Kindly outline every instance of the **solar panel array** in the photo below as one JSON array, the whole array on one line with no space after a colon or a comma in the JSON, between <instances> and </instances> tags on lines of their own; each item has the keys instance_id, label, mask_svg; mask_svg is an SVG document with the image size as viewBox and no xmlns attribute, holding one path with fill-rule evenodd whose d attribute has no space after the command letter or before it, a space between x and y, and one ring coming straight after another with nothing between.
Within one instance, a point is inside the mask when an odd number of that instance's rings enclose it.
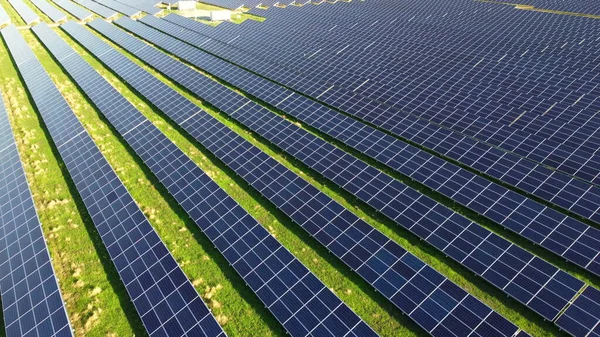
<instances>
[{"instance_id":1,"label":"solar panel array","mask_svg":"<svg viewBox=\"0 0 600 337\"><path fill-rule=\"evenodd\" d=\"M375 102L361 103L359 96L348 98L349 94L343 89L285 69L276 64L265 61L262 54L251 54L224 42L229 41L245 40L249 37L239 39L229 31L241 33L235 25L226 26L224 30L210 28L175 15L169 15L165 19L208 36L205 40L197 44L203 49L209 51L306 94L324 101L391 132L421 144L433 150L531 194L551 202L555 205L596 221L600 221L600 210L596 201L600 196L600 191L597 187L570 177L541 165L536 165L527 160L489 145L425 121L412 115L401 116L388 108ZM321 64L311 59L311 63ZM276 13L282 9L274 9ZM314 53L304 53L309 56Z\"/></svg>"},{"instance_id":2,"label":"solar panel array","mask_svg":"<svg viewBox=\"0 0 600 337\"><path fill-rule=\"evenodd\" d=\"M69 0L52 0L55 4L63 9L75 17L80 20L84 20L89 19L94 16L93 15L92 13L77 5Z\"/></svg>"},{"instance_id":3,"label":"solar panel array","mask_svg":"<svg viewBox=\"0 0 600 337\"><path fill-rule=\"evenodd\" d=\"M176 82L182 84L208 102L220 108L227 114L254 130L350 192L379 210L400 225L408 229L500 288L549 320L555 319L559 313L575 296L583 283L492 233L384 174L289 123L278 118L254 103L244 99L231 109L221 106L212 93L217 92L220 85L183 66L175 72L173 65L166 66L140 56L144 60L158 69L166 69L162 72ZM127 19L118 19L116 23L183 58L194 55L193 63L204 66L209 63L184 45L175 43L166 44L169 38ZM490 243L489 249L481 245L482 240ZM128 50L138 50L139 46L132 46ZM553 289L559 283L562 290ZM542 291L546 287L554 290Z\"/></svg>"},{"instance_id":4,"label":"solar panel array","mask_svg":"<svg viewBox=\"0 0 600 337\"><path fill-rule=\"evenodd\" d=\"M462 145L466 144L471 146L466 146L462 148L456 146L457 137L446 129L441 129L416 118L410 119L411 115L407 115L406 119L413 123L407 123L402 130L399 125L393 125L394 117L391 110L387 109L388 111L383 123L388 123L383 125L393 130L405 133L403 135L412 133L412 137L405 137L414 140L420 140L419 143L423 143L432 148L438 147L440 143L446 147L446 151L455 151L454 156L458 155L465 162L471 166L481 170L481 168L490 169L484 165L493 164L497 162L510 165L505 166L497 165L495 174L491 175L502 177L509 181L520 183L524 190L531 192L535 192L537 196L542 196L553 201L564 208L569 208L577 213L581 214L592 219L598 219L598 197L597 188L590 184L572 179L562 173L551 171L543 167L524 160L519 162L509 157L513 161L508 161L503 157L508 157L506 152L498 152L487 155L493 148L487 144L475 142L470 139L465 137L470 143L462 140ZM271 64L259 61L256 59L269 58L269 46L263 42L262 44L251 36L242 36L241 30L234 25L222 25L216 29L202 27L200 31L211 31L206 35L213 39L196 40L196 44L202 48L210 51L222 57L230 58L233 54L235 63L247 65L254 71L261 72L268 77L282 79L287 83L291 83L297 88L302 88L306 94L312 90L318 93L310 95L319 99L323 95L327 95L331 97L337 96L336 98L339 102L334 101L329 104L340 103L339 107L344 107L340 104L345 104L345 108L349 107L357 115L362 108L362 113L372 113L372 108L377 108L377 104L352 106L360 102L356 100L352 101L340 94L340 90L332 90L334 87L314 81L303 81L288 69L279 68L279 70ZM569 247L568 241L579 237L583 232L587 231L586 226L580 223L571 221L567 220L568 226L563 228L568 228L572 229L579 228L574 237L570 239L565 237L556 239L556 245L547 245L548 249L560 252L565 250L557 249L561 244L565 248ZM287 57L289 59L285 66L291 63L296 64L302 64L309 62L318 65L327 64L315 59L308 60L313 54L309 52L300 53L298 50L291 52L297 55L303 55L307 60L306 62L302 61L290 54L290 50L281 49L276 51L281 53L281 58ZM421 164L408 172L413 172L418 168L420 172L416 173L421 175L424 168L433 173L445 162L442 161L432 162L437 165L430 165L429 169L427 165ZM270 40L267 30L260 33L253 31L254 27L249 28L248 26L259 26L262 24L252 23L244 27L244 30L261 37L261 41ZM261 52L251 53L242 51L245 47L232 47L232 45L241 45L248 44L248 41L256 44L255 47L260 46ZM593 261L598 257L596 252L590 252L587 260L583 265L587 265L588 261L592 261L592 270L597 270L596 262ZM597 247L597 243L593 243L598 237L592 229L590 238L593 240L585 240L590 248ZM448 192L452 192L458 202L464 203L467 199L454 191L448 190ZM459 176L457 182L464 184L473 184L466 177ZM335 25L339 20L331 16L326 19L331 21L330 26L334 26L332 29L336 28ZM593 329L597 322L592 319L587 321L587 328ZM177 37L185 40L185 37L190 35L178 30ZM353 132L357 132L362 129L355 129L349 128L347 133L342 136L347 137ZM330 76L344 81L348 80L348 76L344 75ZM470 198L477 197L480 190L473 189ZM559 214L558 219L571 219L558 213L553 214L549 213L553 215L551 219L556 218L555 214ZM309 110L314 109L315 104L305 105L304 110ZM518 207L519 203L513 202L505 205L513 208ZM279 106L285 106L288 101L293 101L286 97L280 97L285 101ZM501 196L501 190L495 190L491 196ZM533 214L535 219L535 206L528 209L528 213ZM481 205L475 205L477 208L485 210L485 204ZM506 218L497 214L497 222ZM290 23L290 14L285 21L288 27ZM444 180L436 182L430 182L430 184L437 184L439 186ZM576 334L572 325L568 327L572 333ZM512 175L505 176L507 170L512 171ZM343 46L337 47L337 51L344 51ZM267 23L276 15L269 15ZM424 174L422 179L429 179L428 174ZM587 98L586 102L594 102L593 95L591 100ZM275 9L274 13L282 12L284 10ZM486 185L490 183L484 180L479 180ZM298 28L299 31L304 33L305 28ZM285 39L293 41L288 34ZM510 139L505 135L497 133L506 139ZM520 227L522 223L517 223L515 229ZM521 197L526 203L531 200ZM462 121L469 124L470 120L466 119ZM191 26L196 24L186 20ZM305 69L297 69L301 74ZM315 112L315 116L320 116L320 112ZM142 20L148 22L157 21L148 19L149 20ZM363 62L360 66L369 66ZM356 86L365 82L356 82ZM574 319L584 320L580 316ZM284 44L283 39L277 42ZM382 109L379 113L383 113L386 109ZM537 206L538 214L541 209ZM301 37L298 41L305 41ZM221 40L224 42L218 42L215 40ZM441 133L445 137L439 137ZM575 257L572 261L580 258ZM253 81L248 87L255 83ZM381 148L387 150L386 146ZM292 9L298 12L299 9ZM375 111L374 116L379 112ZM168 20L174 16L169 16ZM510 136L515 136L514 132ZM255 13L261 11L253 11ZM283 36L281 33L277 35ZM339 38L338 34L335 38ZM433 133L434 137L430 137ZM497 13L492 14L497 16ZM494 133L493 136L498 136ZM488 136L487 140L491 139ZM567 232L562 233L567 235ZM452 175L447 177L453 177Z\"/></svg>"},{"instance_id":5,"label":"solar panel array","mask_svg":"<svg viewBox=\"0 0 600 337\"><path fill-rule=\"evenodd\" d=\"M9 0L9 2L23 20L27 25L30 25L40 20L40 19L34 11L29 7L21 0Z\"/></svg>"},{"instance_id":6,"label":"solar panel array","mask_svg":"<svg viewBox=\"0 0 600 337\"><path fill-rule=\"evenodd\" d=\"M150 38L149 41L150 39L153 43L160 44L162 48L166 48L164 44L161 45L162 44L158 43L159 40ZM181 51L181 46L178 46L177 51L173 50L169 50L175 54L179 51L185 54L185 52ZM258 125L269 125L269 123L264 121L256 123ZM587 226L586 226L582 224L578 225L574 228L577 228L577 226L583 226L582 230L588 231L586 230ZM142 21L146 21L146 20L150 21L154 21L156 20L148 19L142 19ZM206 62L197 62L202 63L202 67L206 65ZM597 256L597 253L592 255L591 254L592 260L594 256ZM559 310L554 312L556 313L557 314L561 311ZM593 238L596 236L591 236L592 240L596 240ZM193 56L197 58L195 59L198 60L197 57L199 56L195 55ZM122 20L118 23L121 23L122 25L123 20ZM181 36L181 32L180 31L178 36ZM556 242L561 242L562 240L563 239L559 240ZM130 26L127 28L131 30L131 26ZM138 30L136 33L136 34L140 34ZM594 247L593 244L589 248ZM177 55L181 57L181 54ZM257 120L253 120L254 123ZM360 170L357 170L357 172L360 172ZM382 184L383 187L386 184ZM576 293L576 291L573 293L572 294ZM161 42L164 42L164 38L163 41ZM188 55L190 55L189 52ZM587 242L590 243L590 241ZM577 234L576 237L578 236ZM540 306L541 307L544 305Z\"/></svg>"},{"instance_id":7,"label":"solar panel array","mask_svg":"<svg viewBox=\"0 0 600 337\"><path fill-rule=\"evenodd\" d=\"M310 331L313 335L376 336L375 332L369 327L238 204L221 189L172 142L164 135L83 59L76 55L64 57L65 50L73 54L73 50L53 32L53 39L46 43L59 61L92 101L155 174L161 182L226 258L274 315L293 336L306 336ZM86 43L90 43L106 57L123 56L73 21L63 26L66 31ZM184 110L187 115L202 113L196 105L190 105ZM172 104L171 100L165 98L167 104Z\"/></svg>"},{"instance_id":8,"label":"solar panel array","mask_svg":"<svg viewBox=\"0 0 600 337\"><path fill-rule=\"evenodd\" d=\"M467 294L400 247L305 181L208 115L187 115L179 112L189 110L186 106L193 104L173 92L174 97L167 100L164 92L152 91L165 86L158 81L137 74L130 68L136 66L123 57L117 60L104 56L104 48L99 48L96 55L191 135L319 241L425 329L435 335L444 335L449 330L460 330L460 335L471 333L484 334L482 328L510 335L515 333L515 327L499 316L493 315L499 324L494 324L482 315L478 319L468 315L468 311L476 313L483 309L479 301L473 300L465 301L465 306L460 305ZM179 74L194 83L190 90L203 88L211 92L209 103L224 109L240 109L246 100L225 88L206 88L201 75L193 76L184 69L191 69L99 19L89 24L114 42L131 51L135 50L141 59L156 66L156 62L164 62L160 69L169 69L166 73L169 77ZM443 284L453 288L444 290L444 294L436 294L438 287ZM471 324L483 318L486 323L480 326ZM445 306L443 298L453 298L459 302L451 301ZM464 321L461 316L474 318L471 322ZM119 22L132 22L130 19ZM85 44L85 39L78 40Z\"/></svg>"},{"instance_id":9,"label":"solar panel array","mask_svg":"<svg viewBox=\"0 0 600 337\"><path fill-rule=\"evenodd\" d=\"M577 337L600 337L600 290L594 287L600 268L600 106L600 20L516 9L503 3L454 0L433 4L416 0L372 0L309 5L310 0L208 0L204 2L232 9L251 7L250 14L266 17L266 22L223 23L214 28L171 13L163 19L153 17L162 11L155 0L72 0L50 0L81 20L93 17L84 7L106 18L150 14L137 21L122 17L112 24L97 18L89 26L175 83L399 225L565 332ZM139 94L321 244L432 336L528 336L525 332L247 140L73 20L60 27ZM31 29L78 86L208 238L291 336L377 336L375 332L75 51L43 22ZM15 27L10 26L1 32L22 78L147 331L150 336L222 336L226 335ZM0 96L0 288L8 335L73 335L9 123ZM535 245L574 264L592 286L451 209L450 204L513 232ZM579 0L518 0L542 8L596 15L600 6ZM31 1L55 23L67 16L45 0ZM20 0L9 0L24 20L40 21L33 11ZM0 24L9 19L0 6ZM445 197L439 202L427 196L431 194Z\"/></svg>"},{"instance_id":10,"label":"solar panel array","mask_svg":"<svg viewBox=\"0 0 600 337\"><path fill-rule=\"evenodd\" d=\"M6 336L72 336L71 329L43 233L28 184L2 98L0 94L0 296L2 300ZM18 33L14 27L10 26L2 31L2 35L7 39Z\"/></svg>"},{"instance_id":11,"label":"solar panel array","mask_svg":"<svg viewBox=\"0 0 600 337\"><path fill-rule=\"evenodd\" d=\"M108 163L102 155L87 132L79 122L21 35L11 26L7 34L3 34L11 54L38 110L55 144L97 230L146 329L151 336L166 336L183 329L193 335L220 336L224 333L189 281ZM44 23L35 27L34 31L43 41L59 48L51 37L53 33Z\"/></svg>"},{"instance_id":12,"label":"solar panel array","mask_svg":"<svg viewBox=\"0 0 600 337\"><path fill-rule=\"evenodd\" d=\"M377 130L315 103L293 92L175 40L171 39L171 46L161 45L176 55L185 59L206 71L265 101L340 141L443 194L557 254L600 276L600 231L467 171L415 147L400 141ZM308 156L311 160L307 164L342 186L346 186L350 181L349 177L361 178L361 172L365 172L366 164L362 163L343 169L330 169L323 167L323 157L332 162L355 162L355 160L328 144L301 130L291 122L276 118L266 109L251 105L243 108L256 116L252 120L252 125L260 125L258 132L302 161ZM407 187L386 176L381 183L385 188L373 187L373 193L349 190L360 198L393 219L399 214L382 208L398 209L385 198L394 197ZM180 27L153 17L147 17L140 21L194 45L204 39L200 36L189 31L182 32ZM321 154L301 154L306 143L312 143L314 148L318 148ZM370 177L366 176L363 183L353 185L368 187ZM285 144L293 144L296 139L294 149ZM283 137L281 131L287 129Z\"/></svg>"},{"instance_id":13,"label":"solar panel array","mask_svg":"<svg viewBox=\"0 0 600 337\"><path fill-rule=\"evenodd\" d=\"M37 8L50 18L53 22L66 21L67 17L67 15L55 7L45 0L30 0Z\"/></svg>"}]
</instances>

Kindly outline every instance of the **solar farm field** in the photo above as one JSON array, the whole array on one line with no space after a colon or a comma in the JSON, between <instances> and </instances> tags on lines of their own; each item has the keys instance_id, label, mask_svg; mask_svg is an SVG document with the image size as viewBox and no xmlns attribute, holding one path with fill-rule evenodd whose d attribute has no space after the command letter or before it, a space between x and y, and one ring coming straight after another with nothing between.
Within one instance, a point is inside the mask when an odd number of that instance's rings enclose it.
<instances>
[{"instance_id":1,"label":"solar farm field","mask_svg":"<svg viewBox=\"0 0 600 337\"><path fill-rule=\"evenodd\" d=\"M188 11L183 4L146 0L0 0L0 336L440 336L553 336L600 337L600 3L582 0L316 1L205 0ZM211 11L230 11L231 21L210 21Z\"/></svg>"}]
</instances>

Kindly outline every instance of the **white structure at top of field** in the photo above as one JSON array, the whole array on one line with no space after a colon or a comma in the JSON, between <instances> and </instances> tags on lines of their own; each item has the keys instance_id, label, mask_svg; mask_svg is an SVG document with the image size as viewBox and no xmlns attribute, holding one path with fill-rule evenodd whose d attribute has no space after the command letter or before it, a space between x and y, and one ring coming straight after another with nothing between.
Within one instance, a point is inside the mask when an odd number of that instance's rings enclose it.
<instances>
[{"instance_id":1,"label":"white structure at top of field","mask_svg":"<svg viewBox=\"0 0 600 337\"><path fill-rule=\"evenodd\" d=\"M179 1L178 0L177 5L178 10L195 10L197 2L195 1Z\"/></svg>"},{"instance_id":2,"label":"white structure at top of field","mask_svg":"<svg viewBox=\"0 0 600 337\"><path fill-rule=\"evenodd\" d=\"M231 20L231 11L227 10L212 10L214 11L210 11L210 20L213 21L224 21Z\"/></svg>"}]
</instances>

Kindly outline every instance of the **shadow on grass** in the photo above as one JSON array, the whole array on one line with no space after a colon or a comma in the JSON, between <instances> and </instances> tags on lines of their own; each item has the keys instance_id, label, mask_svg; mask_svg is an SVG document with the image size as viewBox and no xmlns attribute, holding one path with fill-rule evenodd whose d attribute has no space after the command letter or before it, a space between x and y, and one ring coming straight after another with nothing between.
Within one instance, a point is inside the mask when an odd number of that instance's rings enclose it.
<instances>
[{"instance_id":1,"label":"shadow on grass","mask_svg":"<svg viewBox=\"0 0 600 337\"><path fill-rule=\"evenodd\" d=\"M111 287L115 293L130 325L136 336L147 336L146 331L134 307L115 267L91 219L75 185L50 134L36 105L26 85L24 85L28 100L38 118L39 125L50 146L53 156L56 158L63 177L67 185L69 192L72 196L77 209L80 214L83 223L97 253L102 266ZM11 54L11 62L18 75L20 81L23 85L25 82L17 67L14 59ZM3 44L8 52L8 47L3 39Z\"/></svg>"}]
</instances>

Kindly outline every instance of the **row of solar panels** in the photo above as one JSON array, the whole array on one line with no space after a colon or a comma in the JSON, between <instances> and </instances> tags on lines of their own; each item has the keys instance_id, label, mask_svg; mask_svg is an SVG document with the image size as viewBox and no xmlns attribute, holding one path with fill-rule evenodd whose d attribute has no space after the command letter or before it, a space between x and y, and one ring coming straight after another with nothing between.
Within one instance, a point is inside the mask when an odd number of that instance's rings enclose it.
<instances>
[{"instance_id":1,"label":"row of solar panels","mask_svg":"<svg viewBox=\"0 0 600 337\"><path fill-rule=\"evenodd\" d=\"M173 38L170 39L160 35L160 34L147 28L143 28L140 24L136 24L132 21L124 19L119 19L116 23L125 27L137 35L139 35L151 42L167 50L191 63L199 66L213 74L215 74L214 68L211 67L211 62L205 57L199 57L199 50L193 51L190 50L191 46L186 49L185 45L175 43ZM266 132L265 138L266 137L278 145L278 141L285 142L285 138L284 135L290 133L293 127L286 127L281 129L285 132L276 132L267 130L270 125L275 125L282 124L282 122L276 122L258 118L259 117L246 117L250 122L249 127L254 129L254 125L259 128L257 132L261 133L261 131ZM332 157L334 157L334 150L324 151L326 157L321 158L317 156L320 154L307 150L306 144L303 150L305 153L298 159L305 160L310 157L312 162L316 162L320 164L330 162ZM496 275L483 275L491 282L502 288L506 288L509 294L517 298L523 296L523 293L517 294L511 290L507 285L508 280L500 282L497 275L511 275L506 269L503 272L491 273ZM449 253L449 255L455 257L460 256L458 261L465 261L460 259L466 259L468 264L468 260L464 255L460 255L465 253L457 253L466 248L464 244L457 249L451 245L445 243L440 246L438 245L445 241L439 241L439 238L434 237L430 238L432 244L442 249L448 245L448 252L454 251L454 253ZM327 172L321 172L328 177L335 177L331 179L342 186L352 185L345 181L344 180L343 170L344 172L343 166L334 166L325 168L333 170L328 176ZM172 79L184 85L189 89L191 84L186 85L186 79L188 79L188 83L193 82L195 86L199 82L196 79L192 80L194 77L192 73L188 73L181 79L173 78ZM536 309L535 301L520 299L522 301L529 304L533 309L539 311L542 315L546 315L549 313L543 313L542 310L548 310L547 303L553 301L546 298L546 302L542 305L545 309ZM236 115L243 115L242 110L257 110L253 108L247 103L240 108L231 115L235 118L241 118L242 123L245 117L236 117ZM363 200L378 200L372 196L374 195L369 195L367 189L358 192L353 191L359 198L361 197L360 193L366 194ZM347 177L352 177L362 172L369 171L362 168L357 168L353 172L351 168L348 172ZM231 75L228 80L228 81L232 78L236 78L241 79L240 73L232 72L232 69L223 69L223 72L227 71ZM143 18L143 22L157 25L160 20L151 18ZM419 219L423 219L423 214L414 218L408 218L406 222L412 225L416 220L418 224ZM252 86L253 88L259 87L258 81L252 80L252 81L245 79L248 87ZM371 180L375 181L376 179L372 173L369 178L356 185L362 186L360 183L368 185ZM294 141L291 143L295 142L299 139L303 139L305 136L292 133ZM424 214L428 213L432 206L425 203L423 210ZM589 247L598 245L593 243L595 235L594 235L589 238L592 240L583 245L592 244ZM182 34L181 31L176 29L177 33L176 35L180 38L184 38L187 34ZM380 183L379 188L386 186L394 185L384 181ZM194 89L190 89L209 101L210 103L210 98L207 96L202 96L202 92L194 91ZM317 149L322 149L327 146L317 144L312 148ZM393 212L396 209L403 209L403 207L389 207L388 209ZM292 142L287 141L288 146L281 146L287 150L294 148L288 145ZM351 160L343 162L344 164L351 165L356 162ZM276 95L277 90L269 89L269 94ZM393 219L397 219L397 214L392 213L392 215L386 214ZM588 229L595 231L593 228L580 224L580 226L584 226L586 232ZM419 209L416 203L412 203L411 208ZM595 315L592 310L586 314L590 317ZM248 89L242 85L237 86L243 89L248 91ZM390 203L389 192L386 200L385 201ZM150 60L146 60L146 62L152 65L154 63ZM492 261L482 265L488 266L491 262L493 265L493 258ZM417 225L418 232L424 233ZM450 235L449 240L454 240L454 236ZM597 252L591 254L592 257L597 256ZM512 275L515 279L519 279L514 273ZM526 277L526 279L534 279L537 277L533 277ZM559 242L560 238L556 237L556 242ZM376 184L372 190L377 190ZM430 234L426 232L425 239ZM519 287L519 292L521 292L523 288ZM539 287L532 287L532 289L539 289ZM594 325L588 327L588 329L592 329ZM488 271L484 268L483 270L484 273ZM478 268L471 265L470 268ZM460 231L454 232L459 235ZM221 109L226 111L227 107ZM161 26L165 26L164 21ZM440 219L435 219L438 223ZM512 276L508 276L509 281ZM547 318L552 319L552 317L547 316ZM525 288L528 286L520 285ZM183 70L179 73L185 73ZM168 73L164 74L170 77ZM404 206L409 206L410 202L409 203ZM131 48L131 50L135 50L135 48ZM328 119L327 115L324 119ZM475 245L480 242L478 240ZM596 320L592 320L592 322L596 322ZM309 166L314 166L309 163ZM120 42L116 41L114 42L118 43ZM543 225L541 222L539 225ZM427 226L423 227L427 229ZM560 233L560 230L556 233ZM560 320L558 324L561 324ZM268 135L269 132L271 136ZM565 318L563 322L567 319ZM213 59L212 63L214 63Z\"/></svg>"},{"instance_id":2,"label":"row of solar panels","mask_svg":"<svg viewBox=\"0 0 600 337\"><path fill-rule=\"evenodd\" d=\"M345 210L348 214L342 217L348 221L345 225L350 227L342 228L346 233L347 239L354 240L354 244L347 247L346 249L352 249L353 254L357 255L353 259L367 259L364 263L370 266L376 270L379 270L376 266L382 263L393 263L387 268L390 268L385 277L389 278L390 282L395 283L404 278L391 277L398 274L391 269L398 270L404 275L406 284L399 289L397 296L404 293L404 296L416 296L422 294L428 299L428 295L421 292L428 291L432 292L430 299L422 302L413 298L416 307L411 310L410 314L414 315L415 320L419 321L421 325L437 334L442 334L447 329L451 327L466 314L470 312L473 316L472 321L461 323L469 332L475 330L484 335L486 330L504 335L513 335L518 331L516 327L493 312L452 284L446 279L418 260L387 239L382 242L383 235L368 228L355 229L357 235L352 235L350 229L355 227L358 218L352 219L353 215ZM248 243L243 243L243 240L237 240L232 237L234 230L225 230L222 235L214 231L218 228L217 224L213 224L220 217L214 218L209 214L202 214L201 210L197 206L203 202L195 199L207 193L197 193L198 197L186 195L194 185L185 186L181 186L180 181L189 181L189 179L183 179L191 174L184 171L178 172L175 168L168 165L177 160L183 160L184 155L178 156L172 154L173 148L170 149L172 153L164 153L156 149L157 139L161 135L147 136L153 134L152 130L150 125L144 127L144 123L138 124L139 120L126 118L122 115L108 115L115 113L101 108L107 102L113 103L115 99L119 97L115 90L110 94L111 88L107 85L105 91L97 89L98 81L102 80L99 75L93 71L85 71L81 68L86 66L74 55L62 46L57 36L52 36L53 33L43 24L34 28L34 31L42 41L54 53L68 52L66 55L56 54L60 59L63 64L73 77L99 108L115 126L119 130L128 130L123 132L123 135L126 140L131 142L132 147L139 150L139 154L157 175L180 202L184 208L189 207L188 212L192 217L201 215L202 219L198 218L197 221L204 220L214 220L209 222L203 221L202 223L208 223L212 225L207 229L207 235L213 235L221 241L215 241L216 247L221 247L227 257L236 257L237 263L233 263L236 268L242 275L244 271L254 270L250 263L263 263L267 256L261 255L257 255L252 258L243 258L243 254L248 251ZM274 283L275 287L271 289L264 287L265 280L261 277L272 277L273 271L269 274L267 269L259 269L266 274L259 274L257 269L247 277L257 278L254 280L248 279L249 284L256 285L259 296L268 304L267 300L278 301L272 305L272 310L277 318L283 318L293 313L292 317L282 321L288 330L295 335L306 335L307 324L315 321L313 316L320 317L321 313L317 303L314 303L316 312L312 312L312 317L309 309L300 307L296 313L290 311L293 303L304 303L296 298L295 302L289 297L277 299L276 294L282 291L281 286L282 281L280 276L278 282ZM322 322L317 321L317 329L322 326L330 331L334 331L333 335L339 335L340 330L333 330L344 326L339 323L343 322L347 328L350 322L354 322L353 330L356 335L362 336L371 331L366 325L362 324L351 318L347 311L339 310L339 306L334 309L341 315L340 319L336 320L329 315L327 320ZM190 116L177 116L177 118L185 117L184 121L191 121L199 112L193 110L199 110L188 101L188 107L191 109L182 109L178 107L169 111L170 114L181 114L183 110L193 114ZM61 125L59 130L55 132L50 131L54 139L54 135L68 142L73 141L73 138L65 137L60 133L68 130L77 130L77 128L69 127L65 128L65 125ZM64 28L77 39L77 34L85 32L85 29L77 24L72 23ZM333 206L332 201L326 204L327 208L323 211L339 213L341 206ZM29 83L26 78L26 82L35 100L36 95L34 87L41 84ZM81 40L82 43L86 42L94 44L102 43L96 37L96 42L89 36ZM249 160L255 159L257 149L253 150L252 147L245 151L252 156L247 159ZM175 166L189 170L193 164L182 162ZM8 43L12 51L16 50L14 43L21 49L25 46L13 41ZM19 34L13 29L4 29L3 34L10 35ZM366 267L360 269L360 273L364 273L371 270L367 275L375 271ZM95 90L86 91L85 88L87 84L94 85ZM227 143L231 144L242 143L238 135L238 140L233 139ZM207 211L217 208L208 204L202 210ZM386 249L377 249L373 245L378 244L385 245ZM131 109L124 109L128 106L124 103L122 113L128 112L132 113ZM304 182L304 192L308 193L310 185ZM216 140L213 149L221 149L223 144L217 144ZM282 266L270 266L271 270L279 271ZM21 71L26 73L31 72L35 72L35 70L28 70L20 67ZM448 299L455 298L454 303L449 307ZM152 320L146 321L142 316L143 320L147 327ZM326 197L322 193L318 199L322 200ZM336 220L336 227L344 224ZM322 335L319 330L315 330L315 335ZM137 83L142 86L147 81L141 81ZM132 288L129 293L141 290ZM345 256L348 258L353 255L344 254L339 257ZM147 86L146 90L152 88L156 88L156 86ZM221 133L227 129L221 125ZM108 228L98 228L99 231L108 230ZM133 300L139 312L138 304L136 300ZM136 131L138 127L131 128L136 125L139 125L140 131ZM124 244L131 244L131 241L125 240ZM247 233L249 228L244 228L243 233ZM174 176L182 177L178 180L174 180ZM398 256L390 261L390 256ZM171 332L172 327L164 329ZM102 21L96 21L96 24L102 24ZM163 85L162 90L165 91L167 87ZM90 152L84 152L89 158ZM265 160L270 159L264 153ZM376 253L379 255L373 255L370 259L368 256ZM290 277L290 273L285 273L286 277ZM295 184L301 184L300 180L295 182ZM220 199L227 198L222 194ZM81 146L78 144L77 148L86 148ZM197 119L196 124L199 122L203 119ZM307 217L308 212L301 216ZM26 59L25 62L30 61L34 59ZM195 133L200 135L205 135L205 133ZM326 292L322 289L319 294ZM161 97L153 95L147 97ZM337 229L338 233L341 233L341 229ZM415 289L422 289L416 293ZM105 51L107 46L100 50ZM233 217L237 222L239 218ZM159 162L161 157L164 162ZM231 220L224 216L223 219ZM23 64L23 62L17 62L17 64ZM62 148L59 144L59 152ZM71 145L65 148L73 148ZM229 204L226 208L232 208ZM98 214L91 211L90 214ZM392 251L384 253L388 249ZM145 144L154 144L151 146L143 144ZM166 172L172 173L168 176ZM239 227L236 229L240 230L243 228ZM256 240L249 241L256 243ZM237 249L230 249L235 246ZM403 303L403 306L410 302ZM29 64L32 69L36 69ZM173 90L172 94L177 94ZM213 119L212 123L217 123ZM216 125L211 125L216 129ZM49 129L54 128L49 125ZM76 181L78 177L73 177ZM294 185L297 190L298 185ZM111 201L120 200L118 198ZM107 233L112 233L110 229ZM411 273L409 277L406 273ZM351 261L360 261L358 260L348 260ZM75 122L66 124L75 124ZM257 228L261 226L250 227ZM147 314L153 318L153 315ZM75 138L79 137L78 133ZM159 141L158 144L164 143ZM126 262L125 260L118 263ZM381 283L380 287L385 284ZM297 317L293 317L297 313ZM342 245L337 250L341 249ZM380 270L381 273L385 271ZM176 329L173 331L180 331ZM422 276L416 277L421 274ZM282 304L276 305L281 302Z\"/></svg>"},{"instance_id":3,"label":"row of solar panels","mask_svg":"<svg viewBox=\"0 0 600 337\"><path fill-rule=\"evenodd\" d=\"M21 162L2 96L0 95L0 257L0 293L4 315L4 326L8 336L23 336L29 334L41 336L68 336L71 330L45 241L29 187Z\"/></svg>"}]
</instances>

